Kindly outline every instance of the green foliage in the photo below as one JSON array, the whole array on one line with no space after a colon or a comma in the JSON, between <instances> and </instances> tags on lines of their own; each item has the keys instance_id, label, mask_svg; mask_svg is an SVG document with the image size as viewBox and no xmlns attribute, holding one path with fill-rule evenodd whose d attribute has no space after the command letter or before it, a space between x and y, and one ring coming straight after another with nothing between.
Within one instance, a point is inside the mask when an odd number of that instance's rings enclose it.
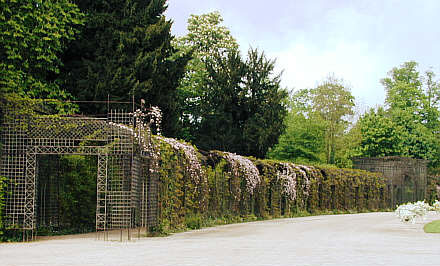
<instances>
[{"instance_id":1,"label":"green foliage","mask_svg":"<svg viewBox=\"0 0 440 266\"><path fill-rule=\"evenodd\" d=\"M347 141L351 136L346 137L346 132L350 123L348 119L353 113L354 102L354 98L348 88L344 86L342 81L330 76L316 88L299 90L292 95L290 101L291 108L285 122L287 129L279 138L277 146L268 154L269 158L288 160L298 162L308 162L344 165L345 166L349 165L349 160L345 150L347 150L345 146Z\"/></svg>"},{"instance_id":2,"label":"green foliage","mask_svg":"<svg viewBox=\"0 0 440 266\"><path fill-rule=\"evenodd\" d=\"M251 158L259 170L261 181L251 194L246 189L245 177L232 174L230 165L219 151L204 152L198 156L203 163L207 184L199 184L191 183L188 173L184 170L186 166L183 155L165 143L159 142L161 155L160 162L160 172L159 221L156 230L163 234L190 229L198 229L206 226L271 218L300 216L317 214L354 213L352 212L382 210L390 208L390 194L385 180L381 174L367 172L362 170L346 169L325 166L315 167L302 166L295 168L296 182L296 197L292 198L288 196L283 188L284 184L279 178L279 172L282 166L281 162L272 160L256 160ZM195 199L201 197L196 195L197 191L201 192L208 203L207 207L200 206Z\"/></svg>"},{"instance_id":3,"label":"green foliage","mask_svg":"<svg viewBox=\"0 0 440 266\"><path fill-rule=\"evenodd\" d=\"M190 214L185 216L185 222L184 220L185 227L192 230L199 229L207 226L204 226L204 219L200 215Z\"/></svg>"},{"instance_id":4,"label":"green foliage","mask_svg":"<svg viewBox=\"0 0 440 266\"><path fill-rule=\"evenodd\" d=\"M256 50L250 49L246 61L242 59L238 51L230 52L226 58L217 56L215 64L207 64L210 78L208 83L207 92L202 99L204 105L200 128L196 136L196 144L202 149L211 149L226 150L242 154L263 158L268 149L274 145L278 137L282 133L284 126L282 122L287 112L284 102L287 95L286 91L280 88L280 75L274 75L274 61L267 59L265 55Z\"/></svg>"},{"instance_id":5,"label":"green foliage","mask_svg":"<svg viewBox=\"0 0 440 266\"><path fill-rule=\"evenodd\" d=\"M360 155L368 157L378 157L400 155L404 154L405 147L403 146L402 137L404 130L401 126L396 125L388 115L387 117L385 110L379 107L377 111L372 109L361 117L359 121L362 136L362 140L358 149Z\"/></svg>"},{"instance_id":6,"label":"green foliage","mask_svg":"<svg viewBox=\"0 0 440 266\"><path fill-rule=\"evenodd\" d=\"M1 93L16 93L22 96L33 98L46 98L66 100L70 95L60 88L57 78L62 65L59 56L69 42L74 39L77 32L74 26L83 24L83 17L76 5L67 0L53 1L31 0L16 1L8 0L0 0L0 51L0 83Z\"/></svg>"},{"instance_id":7,"label":"green foliage","mask_svg":"<svg viewBox=\"0 0 440 266\"><path fill-rule=\"evenodd\" d=\"M69 233L88 232L93 231L95 227L96 195L96 183L97 163L95 157L74 155L65 155L54 160L54 156L42 156L39 160L39 191L46 193L40 195L40 200L44 200L46 204L39 203L40 208L49 204L56 204L58 208L56 216L59 223L52 224L51 220L54 214L49 212L50 209L39 210L45 213L45 221L40 226L40 230L39 234L53 234L62 232ZM52 202L55 197L56 201Z\"/></svg>"},{"instance_id":8,"label":"green foliage","mask_svg":"<svg viewBox=\"0 0 440 266\"><path fill-rule=\"evenodd\" d=\"M325 142L324 138L325 126L320 117L310 112L310 108L306 107L301 94L307 97L308 90L297 91L292 97L291 102L291 109L285 119L286 131L279 137L278 142L269 152L267 157L273 159L291 161L305 163L317 163L325 161Z\"/></svg>"},{"instance_id":9,"label":"green foliage","mask_svg":"<svg viewBox=\"0 0 440 266\"><path fill-rule=\"evenodd\" d=\"M355 148L359 147L361 140L361 133L360 124L356 123L345 133L339 138L337 138L335 148L336 146L335 157L335 165L342 168L352 168L353 166L352 158L358 155Z\"/></svg>"},{"instance_id":10,"label":"green foliage","mask_svg":"<svg viewBox=\"0 0 440 266\"><path fill-rule=\"evenodd\" d=\"M376 110L372 110L362 116L359 122L361 130L361 144L356 149L360 156L391 156L395 155L430 160L430 166L437 166L439 162L440 143L437 134L439 128L438 91L438 84L433 80L434 74L428 71L425 77L421 77L417 69L417 63L413 62L407 62L398 68L394 68L382 82L387 92L386 104L388 108L384 109L381 107Z\"/></svg>"},{"instance_id":11,"label":"green foliage","mask_svg":"<svg viewBox=\"0 0 440 266\"><path fill-rule=\"evenodd\" d=\"M329 77L320 85L310 91L312 96L312 110L320 116L324 122L325 128L326 162L331 164L335 163L336 145L337 139L342 135L349 125L348 116L353 114L354 98L351 94L350 89L343 85L343 82L333 77Z\"/></svg>"},{"instance_id":12,"label":"green foliage","mask_svg":"<svg viewBox=\"0 0 440 266\"><path fill-rule=\"evenodd\" d=\"M246 62L246 72L244 78L245 89L238 93L243 95L248 93L247 97L243 97L239 101L247 102L243 107L248 117L245 121L243 128L243 135L241 141L245 143L244 150L239 153L260 158L264 158L269 148L273 147L279 137L285 128L283 121L287 114L287 107L285 103L288 95L286 91L280 87L281 74L274 73L275 61L267 58L263 51L261 53L256 49L249 49ZM236 122L240 123L240 119ZM239 143L235 143L235 146Z\"/></svg>"},{"instance_id":13,"label":"green foliage","mask_svg":"<svg viewBox=\"0 0 440 266\"><path fill-rule=\"evenodd\" d=\"M0 176L0 242L2 239L2 235L4 234L5 226L3 222L4 212L5 203L6 189L6 178L2 176Z\"/></svg>"},{"instance_id":14,"label":"green foliage","mask_svg":"<svg viewBox=\"0 0 440 266\"><path fill-rule=\"evenodd\" d=\"M413 61L406 62L398 68L394 68L389 72L387 77L382 80L382 84L383 84L387 93L386 103L391 110L405 110L411 112L415 115L415 118L421 118L419 115L423 116L426 98L422 87L423 85L420 75L417 69L417 63Z\"/></svg>"},{"instance_id":15,"label":"green foliage","mask_svg":"<svg viewBox=\"0 0 440 266\"><path fill-rule=\"evenodd\" d=\"M262 158L270 147L274 145L278 137L284 130L283 120L286 114L286 107L284 103L287 93L280 88L280 75L274 73L274 67L275 61L267 59L264 54L255 49L250 49L245 60L239 54L237 41L230 35L229 30L221 24L223 20L218 11L198 16L192 14L188 21L188 34L176 40L175 46L184 51L193 51L193 58L187 66L184 78L180 82L179 89L181 112L180 122L183 126L179 136L196 144L203 149L217 149L230 151Z\"/></svg>"},{"instance_id":16,"label":"green foliage","mask_svg":"<svg viewBox=\"0 0 440 266\"><path fill-rule=\"evenodd\" d=\"M79 231L87 231L95 229L96 193L96 180L97 166L96 159L97 158L71 155L72 156L63 156L61 159L61 170L63 174L64 187L60 197L60 215L61 219L60 223L64 226Z\"/></svg>"},{"instance_id":17,"label":"green foliage","mask_svg":"<svg viewBox=\"0 0 440 266\"><path fill-rule=\"evenodd\" d=\"M178 88L179 98L179 106L181 115L180 120L183 126L178 136L190 141L194 141L196 132L199 127L200 119L202 116L202 108L204 103L202 97L207 93L206 88L209 77L206 65L214 63L216 56L224 57L231 51L235 51L239 48L236 40L231 36L230 32L226 27L222 25L223 19L218 11L200 15L191 15L188 21L188 34L177 39L173 42L173 46L184 52L192 52L192 58L188 63L184 76L181 80Z\"/></svg>"},{"instance_id":18,"label":"green foliage","mask_svg":"<svg viewBox=\"0 0 440 266\"><path fill-rule=\"evenodd\" d=\"M136 101L140 99L145 99L147 105L159 106L163 113L163 132L168 135L174 135L178 124L177 95L176 88L189 58L187 54L179 55L171 45L172 37L170 31L172 23L163 16L166 9L165 0L132 0L128 1L110 0L77 0L78 7L86 14L86 21L77 40L71 43L63 55L64 68L62 77L67 90L78 100L106 100L109 94L112 100L128 101L134 97ZM86 113L99 113L103 111L100 105L85 107L82 111Z\"/></svg>"},{"instance_id":19,"label":"green foliage","mask_svg":"<svg viewBox=\"0 0 440 266\"><path fill-rule=\"evenodd\" d=\"M205 199L206 195L206 182L197 182L190 175L188 170L190 166L183 152L174 150L169 144L159 139L155 139L156 144L161 155L160 161L159 174L160 185L159 201L161 207L159 213L160 221L159 225L161 231L176 230L180 230L185 221L186 214L196 214L205 210L207 202Z\"/></svg>"}]
</instances>

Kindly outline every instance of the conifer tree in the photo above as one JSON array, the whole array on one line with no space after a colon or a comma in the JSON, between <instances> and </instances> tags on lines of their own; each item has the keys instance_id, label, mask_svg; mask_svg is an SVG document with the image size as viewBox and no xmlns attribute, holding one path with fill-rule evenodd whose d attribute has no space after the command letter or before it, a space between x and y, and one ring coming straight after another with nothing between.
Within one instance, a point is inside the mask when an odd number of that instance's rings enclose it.
<instances>
[{"instance_id":1,"label":"conifer tree","mask_svg":"<svg viewBox=\"0 0 440 266\"><path fill-rule=\"evenodd\" d=\"M171 45L172 36L170 32L172 22L165 19L163 14L166 9L165 0L76 0L77 6L88 16L85 26L81 28L80 37L72 44L64 55L65 73L64 79L66 88L79 100L106 100L109 94L112 100L127 101L134 97L136 101L144 99L147 105L158 105L164 113L163 122L163 130L166 135L173 135L176 130L178 116L176 112L176 90L180 78L183 74L184 68L189 59L187 54L177 56L176 51ZM95 113L104 111L97 105L81 109L86 113Z\"/></svg>"},{"instance_id":2,"label":"conifer tree","mask_svg":"<svg viewBox=\"0 0 440 266\"><path fill-rule=\"evenodd\" d=\"M203 149L217 149L230 151L245 155L263 158L268 150L275 144L278 138L285 128L283 121L287 113L286 101L287 93L280 85L280 74L274 73L275 61L267 58L264 53L250 48L245 61L238 51L232 51L225 57L217 56L215 62L207 65L209 77L207 89L207 93L202 97L203 104L201 126L196 136L196 144Z\"/></svg>"}]
</instances>

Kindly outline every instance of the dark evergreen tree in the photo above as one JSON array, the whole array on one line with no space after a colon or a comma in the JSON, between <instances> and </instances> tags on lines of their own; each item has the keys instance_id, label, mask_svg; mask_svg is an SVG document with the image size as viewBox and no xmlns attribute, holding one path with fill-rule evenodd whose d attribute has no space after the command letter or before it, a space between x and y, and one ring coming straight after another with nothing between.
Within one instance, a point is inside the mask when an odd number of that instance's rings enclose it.
<instances>
[{"instance_id":1,"label":"dark evergreen tree","mask_svg":"<svg viewBox=\"0 0 440 266\"><path fill-rule=\"evenodd\" d=\"M244 78L246 86L247 110L249 116L247 119L243 129L243 138L245 154L247 154L263 158L268 150L277 143L279 136L285 131L284 119L287 114L287 91L280 88L280 78L281 74L274 74L275 61L267 59L262 51L261 55L257 50L250 49L248 53L248 57L246 62L247 68L246 74Z\"/></svg>"},{"instance_id":2,"label":"dark evergreen tree","mask_svg":"<svg viewBox=\"0 0 440 266\"><path fill-rule=\"evenodd\" d=\"M133 96L137 102L141 99L145 99L147 105L158 105L164 113L163 122L163 130L166 135L173 135L176 130L178 115L176 111L176 88L189 58L186 54L178 57L175 50L170 43L173 37L170 32L172 22L164 18L163 14L166 9L165 0L76 0L77 5L87 16L87 20L79 38L72 44L64 55L65 73L64 79L66 88L76 99L89 101L106 100L108 95L114 100L123 101L131 100ZM95 113L104 111L98 106L98 105L81 109L86 113Z\"/></svg>"},{"instance_id":3,"label":"dark evergreen tree","mask_svg":"<svg viewBox=\"0 0 440 266\"><path fill-rule=\"evenodd\" d=\"M196 144L203 149L219 149L238 153L244 155L249 155L261 158L265 156L267 150L275 144L279 136L285 128L283 122L284 118L287 113L285 102L288 93L280 88L280 75L274 75L274 61L267 59L263 53L257 51L250 48L246 62L242 58L238 51L231 51L227 57L218 57L215 62L207 65L209 76L207 90L203 97L203 113L201 121L201 126L196 138Z\"/></svg>"},{"instance_id":4,"label":"dark evergreen tree","mask_svg":"<svg viewBox=\"0 0 440 266\"><path fill-rule=\"evenodd\" d=\"M242 127L243 123L246 119L245 108L245 103L243 100L243 89L239 86L243 84L243 80L246 70L246 66L237 50L233 50L228 54L226 58L217 57L215 62L207 64L208 75L207 86L206 90L202 96L202 112L200 124L200 128L196 133L196 145L203 149L216 149L234 152L239 152L243 150L241 140Z\"/></svg>"}]
</instances>

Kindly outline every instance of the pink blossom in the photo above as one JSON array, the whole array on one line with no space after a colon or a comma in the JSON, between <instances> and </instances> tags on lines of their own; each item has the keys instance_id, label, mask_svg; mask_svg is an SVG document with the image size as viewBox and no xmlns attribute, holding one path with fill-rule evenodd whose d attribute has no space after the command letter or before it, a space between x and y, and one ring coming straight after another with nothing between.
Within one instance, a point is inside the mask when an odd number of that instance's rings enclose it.
<instances>
[{"instance_id":1,"label":"pink blossom","mask_svg":"<svg viewBox=\"0 0 440 266\"><path fill-rule=\"evenodd\" d=\"M185 170L186 170L196 185L202 182L206 182L206 176L204 172L200 162L197 156L197 153L193 146L182 142L177 141L176 139L161 137L158 136L157 138L165 142L171 146L174 150L178 151L182 151L186 158Z\"/></svg>"},{"instance_id":2,"label":"pink blossom","mask_svg":"<svg viewBox=\"0 0 440 266\"><path fill-rule=\"evenodd\" d=\"M258 170L252 161L242 156L238 155L234 153L224 152L223 156L229 163L231 167L231 172L235 177L239 177L243 175L246 181L246 190L252 195L257 186L261 181Z\"/></svg>"},{"instance_id":3,"label":"pink blossom","mask_svg":"<svg viewBox=\"0 0 440 266\"><path fill-rule=\"evenodd\" d=\"M294 170L294 165L290 163L280 163L282 169L278 169L277 176L277 180L279 180L282 185L283 193L288 196L291 200L295 200L297 195L296 187L297 183L296 177L296 173Z\"/></svg>"}]
</instances>

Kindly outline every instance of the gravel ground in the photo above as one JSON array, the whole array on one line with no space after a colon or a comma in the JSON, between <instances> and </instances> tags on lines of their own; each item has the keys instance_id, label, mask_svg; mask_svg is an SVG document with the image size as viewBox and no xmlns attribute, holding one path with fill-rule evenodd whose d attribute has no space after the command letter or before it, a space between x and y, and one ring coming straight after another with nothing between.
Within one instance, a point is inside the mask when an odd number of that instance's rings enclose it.
<instances>
[{"instance_id":1,"label":"gravel ground","mask_svg":"<svg viewBox=\"0 0 440 266\"><path fill-rule=\"evenodd\" d=\"M370 265L405 266L440 265L440 234L424 234L423 229L424 223L440 218L440 214L430 213L425 221L418 221L414 224L403 224L391 213L368 213L364 214L320 216L274 220L222 226L177 234L162 238L144 238L121 242L96 240L96 235L92 234L49 238L30 243L0 244L0 266L31 265L116 265L144 265L149 266L162 265L254 265Z\"/></svg>"}]
</instances>

